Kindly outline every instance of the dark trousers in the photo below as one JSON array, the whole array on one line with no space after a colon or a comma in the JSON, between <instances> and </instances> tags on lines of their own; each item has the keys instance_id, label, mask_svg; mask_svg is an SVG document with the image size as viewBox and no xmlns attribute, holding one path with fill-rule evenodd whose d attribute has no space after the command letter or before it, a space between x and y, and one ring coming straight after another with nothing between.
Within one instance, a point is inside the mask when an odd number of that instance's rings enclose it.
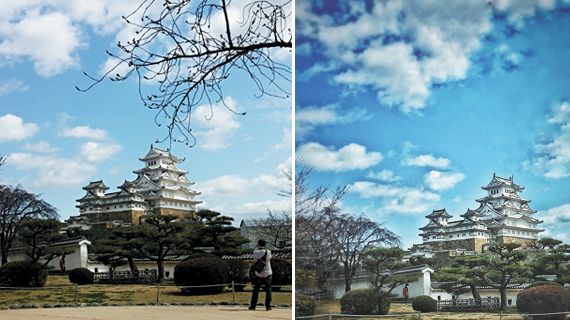
<instances>
[{"instance_id":1,"label":"dark trousers","mask_svg":"<svg viewBox=\"0 0 570 320\"><path fill-rule=\"evenodd\" d=\"M265 307L270 309L272 297L272 292L271 288L272 282L272 277L270 274L270 276L263 278L256 278L254 282L254 287L251 300L250 308L254 309L256 307L258 299L259 292L262 284L264 285L266 293L265 300Z\"/></svg>"}]
</instances>

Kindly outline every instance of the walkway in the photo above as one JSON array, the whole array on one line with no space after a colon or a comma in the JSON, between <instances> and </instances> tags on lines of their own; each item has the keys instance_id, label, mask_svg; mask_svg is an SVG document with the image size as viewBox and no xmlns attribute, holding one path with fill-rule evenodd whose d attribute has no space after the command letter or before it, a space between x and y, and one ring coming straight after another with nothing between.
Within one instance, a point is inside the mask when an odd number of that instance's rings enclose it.
<instances>
[{"instance_id":1,"label":"walkway","mask_svg":"<svg viewBox=\"0 0 570 320\"><path fill-rule=\"evenodd\" d=\"M255 311L250 311L244 306L129 306L123 307L93 307L32 309L0 310L0 319L13 320L58 320L62 319L77 320L114 320L118 319L125 320L191 320L205 319L226 320L247 320L270 319L292 319L292 309L288 308L275 308L271 311L267 311L262 307Z\"/></svg>"}]
</instances>

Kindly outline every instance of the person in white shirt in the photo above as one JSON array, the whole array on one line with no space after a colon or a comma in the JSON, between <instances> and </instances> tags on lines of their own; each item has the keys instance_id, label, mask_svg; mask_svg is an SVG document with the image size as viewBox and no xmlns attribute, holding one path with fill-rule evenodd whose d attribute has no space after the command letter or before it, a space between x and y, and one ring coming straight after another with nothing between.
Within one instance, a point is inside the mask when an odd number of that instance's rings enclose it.
<instances>
[{"instance_id":1,"label":"person in white shirt","mask_svg":"<svg viewBox=\"0 0 570 320\"><path fill-rule=\"evenodd\" d=\"M265 304L266 310L271 310L272 290L271 292L272 278L272 271L270 262L271 258L271 251L266 248L266 240L260 239L257 244L257 249L253 253L253 257L254 261L260 260L265 263L263 270L260 272L255 272L255 279L252 279L252 283L254 284L254 289L252 295L251 302L249 310L255 310L257 304L259 292L262 284L265 286L265 290L266 294L265 299Z\"/></svg>"}]
</instances>

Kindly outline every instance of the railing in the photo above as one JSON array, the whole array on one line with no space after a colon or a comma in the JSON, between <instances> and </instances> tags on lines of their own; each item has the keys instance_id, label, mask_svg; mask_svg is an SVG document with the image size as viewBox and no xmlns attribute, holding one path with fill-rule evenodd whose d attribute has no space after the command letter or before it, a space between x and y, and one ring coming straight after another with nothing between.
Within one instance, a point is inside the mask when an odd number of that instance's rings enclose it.
<instances>
[{"instance_id":1,"label":"railing","mask_svg":"<svg viewBox=\"0 0 570 320\"><path fill-rule=\"evenodd\" d=\"M469 311L494 311L500 309L500 298L487 298L479 300L469 299L463 299L445 300L441 300L437 301L437 310L441 312Z\"/></svg>"},{"instance_id":2,"label":"railing","mask_svg":"<svg viewBox=\"0 0 570 320\"><path fill-rule=\"evenodd\" d=\"M94 284L133 284L137 283L142 284L156 283L158 278L157 270L151 269L153 270L144 270L135 272L127 271L103 272L94 274Z\"/></svg>"}]
</instances>

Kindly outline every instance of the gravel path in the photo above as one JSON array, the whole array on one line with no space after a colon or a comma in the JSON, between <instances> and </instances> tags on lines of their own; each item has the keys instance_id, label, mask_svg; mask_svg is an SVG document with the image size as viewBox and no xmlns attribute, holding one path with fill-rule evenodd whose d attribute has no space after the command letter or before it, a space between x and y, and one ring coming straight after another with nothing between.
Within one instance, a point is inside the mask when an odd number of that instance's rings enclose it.
<instances>
[{"instance_id":1,"label":"gravel path","mask_svg":"<svg viewBox=\"0 0 570 320\"><path fill-rule=\"evenodd\" d=\"M61 319L80 320L178 320L192 319L239 320L278 319L292 319L292 309L288 308L274 308L270 311L267 311L262 307L255 311L250 311L244 306L129 306L124 307L91 307L69 308L28 309L6 310L0 310L0 319L5 320L57 320Z\"/></svg>"}]
</instances>

